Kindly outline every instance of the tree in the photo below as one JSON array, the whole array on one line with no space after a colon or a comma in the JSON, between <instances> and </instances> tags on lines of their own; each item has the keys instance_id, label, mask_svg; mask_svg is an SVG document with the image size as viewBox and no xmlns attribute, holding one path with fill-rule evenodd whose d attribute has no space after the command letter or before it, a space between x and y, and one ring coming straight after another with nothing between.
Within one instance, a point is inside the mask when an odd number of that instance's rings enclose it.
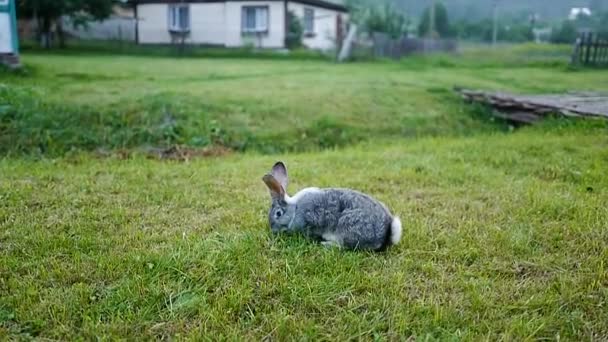
<instances>
[{"instance_id":1,"label":"tree","mask_svg":"<svg viewBox=\"0 0 608 342\"><path fill-rule=\"evenodd\" d=\"M298 48L302 46L303 26L299 18L290 10L288 13L288 30L286 38L286 46L290 49Z\"/></svg>"},{"instance_id":2,"label":"tree","mask_svg":"<svg viewBox=\"0 0 608 342\"><path fill-rule=\"evenodd\" d=\"M570 44L574 42L578 37L578 33L577 28L574 22L570 20L565 20L560 27L554 29L551 38L551 42L561 44Z\"/></svg>"},{"instance_id":3,"label":"tree","mask_svg":"<svg viewBox=\"0 0 608 342\"><path fill-rule=\"evenodd\" d=\"M346 0L346 4L350 11L350 20L358 25L364 31L370 33L379 32L388 34L393 38L398 38L406 34L408 30L409 21L405 13L386 1L383 6L379 7L376 2L361 0Z\"/></svg>"},{"instance_id":4,"label":"tree","mask_svg":"<svg viewBox=\"0 0 608 342\"><path fill-rule=\"evenodd\" d=\"M443 37L453 37L454 32L450 26L448 12L445 6L442 2L438 2L435 6L434 11L434 25L431 25L431 12L432 8L430 7L424 10L418 29L418 31L420 36ZM431 27L434 27L434 32L431 32Z\"/></svg>"},{"instance_id":5,"label":"tree","mask_svg":"<svg viewBox=\"0 0 608 342\"><path fill-rule=\"evenodd\" d=\"M408 21L405 15L387 3L381 9L377 7L373 7L369 9L368 14L365 20L365 26L368 32L372 33L375 32L380 32L385 33L394 38L399 38L407 33Z\"/></svg>"},{"instance_id":6,"label":"tree","mask_svg":"<svg viewBox=\"0 0 608 342\"><path fill-rule=\"evenodd\" d=\"M87 21L105 19L111 15L113 11L114 0L18 0L18 8L20 16L36 20L38 25L39 30L38 35L43 46L50 49L52 42L51 33L53 25L57 25L58 33L58 37L61 45L65 44L61 27L61 18L64 16L69 16L75 25L86 25Z\"/></svg>"}]
</instances>

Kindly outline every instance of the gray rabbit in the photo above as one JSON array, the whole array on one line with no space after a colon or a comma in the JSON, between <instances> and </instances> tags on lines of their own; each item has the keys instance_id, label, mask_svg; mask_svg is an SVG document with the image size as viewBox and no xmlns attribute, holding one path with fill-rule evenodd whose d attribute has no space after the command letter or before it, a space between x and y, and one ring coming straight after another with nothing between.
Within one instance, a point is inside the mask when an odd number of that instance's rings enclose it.
<instances>
[{"instance_id":1,"label":"gray rabbit","mask_svg":"<svg viewBox=\"0 0 608 342\"><path fill-rule=\"evenodd\" d=\"M402 226L399 218L392 215L384 204L365 194L353 190L332 188L327 189L309 188L302 190L292 197L287 194L288 176L285 164L277 161L270 173L262 178L269 189L272 201L269 217L270 226L273 233L300 233L327 246L337 246L350 249L360 249L380 251L399 242L402 234Z\"/></svg>"}]
</instances>

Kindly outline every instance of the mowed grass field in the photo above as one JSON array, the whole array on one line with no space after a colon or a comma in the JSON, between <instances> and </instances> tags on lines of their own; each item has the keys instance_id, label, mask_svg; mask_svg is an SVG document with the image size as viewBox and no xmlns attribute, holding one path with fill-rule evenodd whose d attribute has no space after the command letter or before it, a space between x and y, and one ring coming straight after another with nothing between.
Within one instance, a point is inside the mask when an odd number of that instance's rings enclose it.
<instances>
[{"instance_id":1,"label":"mowed grass field","mask_svg":"<svg viewBox=\"0 0 608 342\"><path fill-rule=\"evenodd\" d=\"M331 62L282 60L170 58L107 55L88 56L46 54L26 55L24 60L29 67L29 77L6 77L0 90L0 100L9 105L1 109L5 118L3 134L0 138L0 153L36 153L59 155L75 150L130 148L179 144L194 146L223 145L239 151L256 151L265 153L298 152L345 146L360 142L427 136L464 136L477 132L496 130L495 125L479 118L478 112L463 104L453 92L453 86L515 91L529 93L608 89L607 73L595 70L568 70L567 65L569 49L533 46L522 48L474 51L455 57L438 56L430 59L414 58L400 62L358 63L339 65Z\"/></svg>"},{"instance_id":2,"label":"mowed grass field","mask_svg":"<svg viewBox=\"0 0 608 342\"><path fill-rule=\"evenodd\" d=\"M599 70L571 70L558 63L543 63L520 57L523 52L512 50L447 58L338 65L322 61L231 59L181 59L117 56L25 55L29 76L0 75L2 158L0 162L0 339L72 339L337 340L538 340L602 340L608 338L608 125L602 121L551 120L538 126L513 130L487 118L487 111L465 105L450 91L454 85L526 92L557 92L569 90L608 90L608 72ZM291 175L290 193L307 186L354 188L375 195L401 217L404 227L402 243L384 253L350 252L327 248L298 237L271 236L267 225L268 193L260 178L278 158L287 162ZM224 144L236 153L184 162L151 160L136 151L147 146L164 147L174 144L202 147ZM545 58L553 52L544 47L531 53ZM123 148L137 152L125 158Z\"/></svg>"}]
</instances>

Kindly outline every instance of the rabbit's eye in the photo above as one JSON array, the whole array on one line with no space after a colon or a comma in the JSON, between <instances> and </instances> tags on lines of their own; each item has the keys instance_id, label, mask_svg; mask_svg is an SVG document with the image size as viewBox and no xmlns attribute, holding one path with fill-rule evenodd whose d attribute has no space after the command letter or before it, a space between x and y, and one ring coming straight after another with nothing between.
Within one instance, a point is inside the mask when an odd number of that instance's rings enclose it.
<instances>
[{"instance_id":1,"label":"rabbit's eye","mask_svg":"<svg viewBox=\"0 0 608 342\"><path fill-rule=\"evenodd\" d=\"M283 214L282 210L277 210L275 214L277 218L280 218Z\"/></svg>"}]
</instances>

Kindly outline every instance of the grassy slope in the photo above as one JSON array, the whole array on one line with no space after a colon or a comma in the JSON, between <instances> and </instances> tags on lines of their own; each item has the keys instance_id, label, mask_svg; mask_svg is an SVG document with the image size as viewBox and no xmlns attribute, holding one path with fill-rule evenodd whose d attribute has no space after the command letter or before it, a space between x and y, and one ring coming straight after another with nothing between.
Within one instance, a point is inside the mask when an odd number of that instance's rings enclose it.
<instances>
[{"instance_id":1,"label":"grassy slope","mask_svg":"<svg viewBox=\"0 0 608 342\"><path fill-rule=\"evenodd\" d=\"M0 90L0 99L12 104L8 109L0 108L0 123L2 112L18 111L19 118L5 125L4 138L13 150L31 152L41 147L48 153L62 153L74 147L78 149L113 148L174 144L203 145L214 143L227 144L235 148L272 152L288 150L307 151L321 147L342 146L359 141L423 135L464 135L496 128L474 117L451 92L454 85L525 92L559 92L575 89L608 89L608 79L605 72L568 70L563 65L556 67L538 66L538 61L564 57L563 51L536 47L523 50L473 51L459 58L438 57L431 60L412 59L402 63L362 63L342 65L318 61L208 59L175 59L121 56L27 55L23 60L35 70L32 77L10 77L1 82L10 86Z\"/></svg>"},{"instance_id":2,"label":"grassy slope","mask_svg":"<svg viewBox=\"0 0 608 342\"><path fill-rule=\"evenodd\" d=\"M48 338L95 337L221 336L254 338L300 336L338 340L356 336L375 337L417 336L483 338L596 338L608 336L608 283L607 260L608 140L601 129L546 133L533 129L515 133L456 139L425 139L384 146L363 146L340 151L286 156L292 171L292 190L308 185L353 187L376 195L401 216L406 227L402 244L385 254L352 253L326 249L297 238L273 238L264 219L269 199L260 178L275 158L248 155L178 164L139 160L93 160L85 157L54 162L0 161L1 226L0 244L0 334L33 334Z\"/></svg>"}]
</instances>

